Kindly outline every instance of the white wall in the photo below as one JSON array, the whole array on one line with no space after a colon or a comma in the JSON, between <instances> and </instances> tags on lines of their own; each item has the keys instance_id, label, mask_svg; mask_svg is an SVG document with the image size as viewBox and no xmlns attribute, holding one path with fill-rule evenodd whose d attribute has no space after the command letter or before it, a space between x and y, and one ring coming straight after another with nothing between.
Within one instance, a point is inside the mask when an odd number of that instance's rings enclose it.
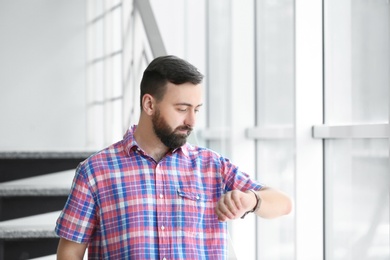
<instances>
[{"instance_id":1,"label":"white wall","mask_svg":"<svg viewBox=\"0 0 390 260\"><path fill-rule=\"evenodd\" d=\"M85 87L85 1L75 0L0 0L0 127L0 150L66 150L78 148L82 149L86 142Z\"/></svg>"}]
</instances>

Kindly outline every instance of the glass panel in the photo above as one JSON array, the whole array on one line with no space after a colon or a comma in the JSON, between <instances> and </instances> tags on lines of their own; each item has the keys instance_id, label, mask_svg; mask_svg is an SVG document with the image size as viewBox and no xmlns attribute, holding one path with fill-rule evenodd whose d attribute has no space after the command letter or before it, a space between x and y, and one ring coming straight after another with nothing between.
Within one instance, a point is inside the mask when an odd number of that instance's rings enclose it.
<instances>
[{"instance_id":1,"label":"glass panel","mask_svg":"<svg viewBox=\"0 0 390 260\"><path fill-rule=\"evenodd\" d=\"M102 61L98 61L100 62L93 63L89 68L92 72L93 77L92 78L91 82L89 82L90 86L89 87L89 98L90 96L92 102L103 102L104 100L104 65Z\"/></svg>"},{"instance_id":2,"label":"glass panel","mask_svg":"<svg viewBox=\"0 0 390 260\"><path fill-rule=\"evenodd\" d=\"M265 0L256 2L257 50L257 74L256 118L258 127L289 128L293 134L294 118L294 100L295 96L294 91L294 1L290 0L278 1ZM295 144L292 137L278 140L257 140L257 179L272 187L276 187L293 196L294 193L295 159ZM295 246L294 242L295 234L294 214L290 214L289 216L270 221L258 219L258 246L257 259L294 259L295 253Z\"/></svg>"},{"instance_id":3,"label":"glass panel","mask_svg":"<svg viewBox=\"0 0 390 260\"><path fill-rule=\"evenodd\" d=\"M122 77L122 55L118 55L120 54L113 56L111 60L112 60L112 87L111 85L112 91L112 97L114 98L123 97Z\"/></svg>"},{"instance_id":4,"label":"glass panel","mask_svg":"<svg viewBox=\"0 0 390 260\"><path fill-rule=\"evenodd\" d=\"M110 9L116 6L117 5L121 4L121 0L110 0L108 1L106 0L105 5L106 10Z\"/></svg>"},{"instance_id":5,"label":"glass panel","mask_svg":"<svg viewBox=\"0 0 390 260\"><path fill-rule=\"evenodd\" d=\"M122 15L121 17L122 11L123 10L119 7L112 11L112 29L111 27L112 33L112 50L113 52L120 51L122 48L122 37L121 32L122 26L121 21Z\"/></svg>"},{"instance_id":6,"label":"glass panel","mask_svg":"<svg viewBox=\"0 0 390 260\"><path fill-rule=\"evenodd\" d=\"M390 60L390 46L389 35L390 27L389 16L390 10L388 1L384 0L373 1L361 0L327 0L325 4L325 15L324 19L325 35L325 76L326 124L376 123L389 122L389 110Z\"/></svg>"},{"instance_id":7,"label":"glass panel","mask_svg":"<svg viewBox=\"0 0 390 260\"><path fill-rule=\"evenodd\" d=\"M117 100L110 102L106 102L104 106L105 122L105 145L108 145L121 139L123 135L122 122L122 100Z\"/></svg>"},{"instance_id":8,"label":"glass panel","mask_svg":"<svg viewBox=\"0 0 390 260\"><path fill-rule=\"evenodd\" d=\"M225 156L231 158L231 137L227 131L230 130L231 114L231 106L227 100L231 100L231 78L226 75L231 75L232 51L231 41L232 33L232 28L226 25L230 23L232 18L231 1L224 2L220 1L208 1L208 9L210 14L208 18L208 34L211 40L208 43L209 56L207 62L208 66L207 85L213 87L208 87L206 91L208 120L207 124L209 128L220 132L221 138L218 140L212 140L208 142L207 146L212 149L219 152Z\"/></svg>"},{"instance_id":9,"label":"glass panel","mask_svg":"<svg viewBox=\"0 0 390 260\"><path fill-rule=\"evenodd\" d=\"M100 147L98 148L103 147L104 143L104 120L103 114L104 116L104 110L103 105L94 105L96 106L92 106L88 107L87 114L87 122L88 126L87 137L88 146L93 148Z\"/></svg>"},{"instance_id":10,"label":"glass panel","mask_svg":"<svg viewBox=\"0 0 390 260\"><path fill-rule=\"evenodd\" d=\"M285 125L292 125L294 120L294 36L294 1L290 0L278 1L267 0L267 1L257 1L257 13L256 15L257 23L257 114L258 126Z\"/></svg>"},{"instance_id":11,"label":"glass panel","mask_svg":"<svg viewBox=\"0 0 390 260\"><path fill-rule=\"evenodd\" d=\"M100 16L104 14L104 0L91 0L94 2L93 5L94 13L95 17L96 17Z\"/></svg>"},{"instance_id":12,"label":"glass panel","mask_svg":"<svg viewBox=\"0 0 390 260\"><path fill-rule=\"evenodd\" d=\"M92 41L88 43L88 48L90 48L94 51L92 51L93 54L92 59L96 59L101 58L103 57L104 49L104 36L103 38L104 32L103 21L101 18L91 25L93 31L92 40Z\"/></svg>"},{"instance_id":13,"label":"glass panel","mask_svg":"<svg viewBox=\"0 0 390 260\"><path fill-rule=\"evenodd\" d=\"M105 58L105 63L104 67L105 71L105 100L109 100L115 98L122 98L122 80L121 73L122 59L120 54L118 54L113 56L106 59Z\"/></svg>"},{"instance_id":14,"label":"glass panel","mask_svg":"<svg viewBox=\"0 0 390 260\"><path fill-rule=\"evenodd\" d=\"M326 259L336 260L340 259L347 260L364 259L368 260L373 259L389 259L390 255L389 247L390 241L389 209L390 176L388 140L338 140L326 141L325 203L326 247Z\"/></svg>"},{"instance_id":15,"label":"glass panel","mask_svg":"<svg viewBox=\"0 0 390 260\"><path fill-rule=\"evenodd\" d=\"M105 14L105 53L106 55L110 55L114 52L116 52L120 51L122 47L121 42L122 44L121 28L122 30L121 17L121 9L122 8L118 7Z\"/></svg>"},{"instance_id":16,"label":"glass panel","mask_svg":"<svg viewBox=\"0 0 390 260\"><path fill-rule=\"evenodd\" d=\"M295 163L294 156L295 144L293 140L275 140L273 141L258 141L258 145L257 149L258 155L258 162L257 172L259 172L259 179L266 185L272 187L276 187L291 195L294 195L294 177ZM263 219L258 219L258 249L258 259L282 259L289 260L294 259L295 251L295 246L294 242L295 236L295 225L294 214L289 215L281 218L271 220Z\"/></svg>"},{"instance_id":17,"label":"glass panel","mask_svg":"<svg viewBox=\"0 0 390 260\"><path fill-rule=\"evenodd\" d=\"M103 0L87 0L87 21L90 22L103 14Z\"/></svg>"},{"instance_id":18,"label":"glass panel","mask_svg":"<svg viewBox=\"0 0 390 260\"><path fill-rule=\"evenodd\" d=\"M384 123L389 122L390 50L390 13L389 2L385 0L372 1L362 0L329 0L324 2L324 16L325 66L325 123L330 124ZM325 250L327 259L390 259L389 212L389 185L390 181L389 156L389 139L366 140L332 140L326 141L325 152Z\"/></svg>"}]
</instances>

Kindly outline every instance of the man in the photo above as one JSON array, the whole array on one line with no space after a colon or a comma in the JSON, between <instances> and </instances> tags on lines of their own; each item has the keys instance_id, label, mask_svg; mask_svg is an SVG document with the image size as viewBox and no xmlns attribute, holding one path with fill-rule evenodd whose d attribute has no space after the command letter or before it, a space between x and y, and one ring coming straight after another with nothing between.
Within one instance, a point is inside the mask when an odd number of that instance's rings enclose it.
<instances>
[{"instance_id":1,"label":"man","mask_svg":"<svg viewBox=\"0 0 390 260\"><path fill-rule=\"evenodd\" d=\"M186 143L187 138L195 126L196 114L202 106L202 89L201 84L203 76L194 66L183 60L174 56L163 56L152 61L145 71L141 83L141 113L138 125L130 127L122 140L95 154L80 164L76 173L68 200L57 222L56 232L60 237L57 255L58 259L82 259L88 246L88 259L227 259L227 221L242 217L251 212L266 218L272 218L288 214L291 210L291 202L288 196L277 190L265 187L251 179L228 160L213 151Z\"/></svg>"}]
</instances>

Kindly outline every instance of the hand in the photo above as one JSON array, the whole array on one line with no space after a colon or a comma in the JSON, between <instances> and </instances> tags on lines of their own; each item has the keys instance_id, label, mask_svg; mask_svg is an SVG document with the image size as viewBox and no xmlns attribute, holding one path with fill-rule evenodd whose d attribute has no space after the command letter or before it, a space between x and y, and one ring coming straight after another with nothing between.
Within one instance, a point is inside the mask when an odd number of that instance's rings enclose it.
<instances>
[{"instance_id":1,"label":"hand","mask_svg":"<svg viewBox=\"0 0 390 260\"><path fill-rule=\"evenodd\" d=\"M253 193L249 191L245 192L238 190L233 190L221 196L220 200L219 200L215 209L215 213L217 214L219 221L224 221L236 219L241 217L246 212L254 208L256 204L256 198Z\"/></svg>"}]
</instances>

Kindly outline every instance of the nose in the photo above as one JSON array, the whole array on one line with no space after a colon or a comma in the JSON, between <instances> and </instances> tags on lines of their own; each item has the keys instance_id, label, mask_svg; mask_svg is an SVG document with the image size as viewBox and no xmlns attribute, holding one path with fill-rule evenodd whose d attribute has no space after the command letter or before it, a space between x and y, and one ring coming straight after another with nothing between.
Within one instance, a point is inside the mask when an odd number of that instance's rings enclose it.
<instances>
[{"instance_id":1,"label":"nose","mask_svg":"<svg viewBox=\"0 0 390 260\"><path fill-rule=\"evenodd\" d=\"M196 115L194 110L189 110L189 111L186 116L185 121L185 125L190 126L192 129L195 125L196 121Z\"/></svg>"}]
</instances>

